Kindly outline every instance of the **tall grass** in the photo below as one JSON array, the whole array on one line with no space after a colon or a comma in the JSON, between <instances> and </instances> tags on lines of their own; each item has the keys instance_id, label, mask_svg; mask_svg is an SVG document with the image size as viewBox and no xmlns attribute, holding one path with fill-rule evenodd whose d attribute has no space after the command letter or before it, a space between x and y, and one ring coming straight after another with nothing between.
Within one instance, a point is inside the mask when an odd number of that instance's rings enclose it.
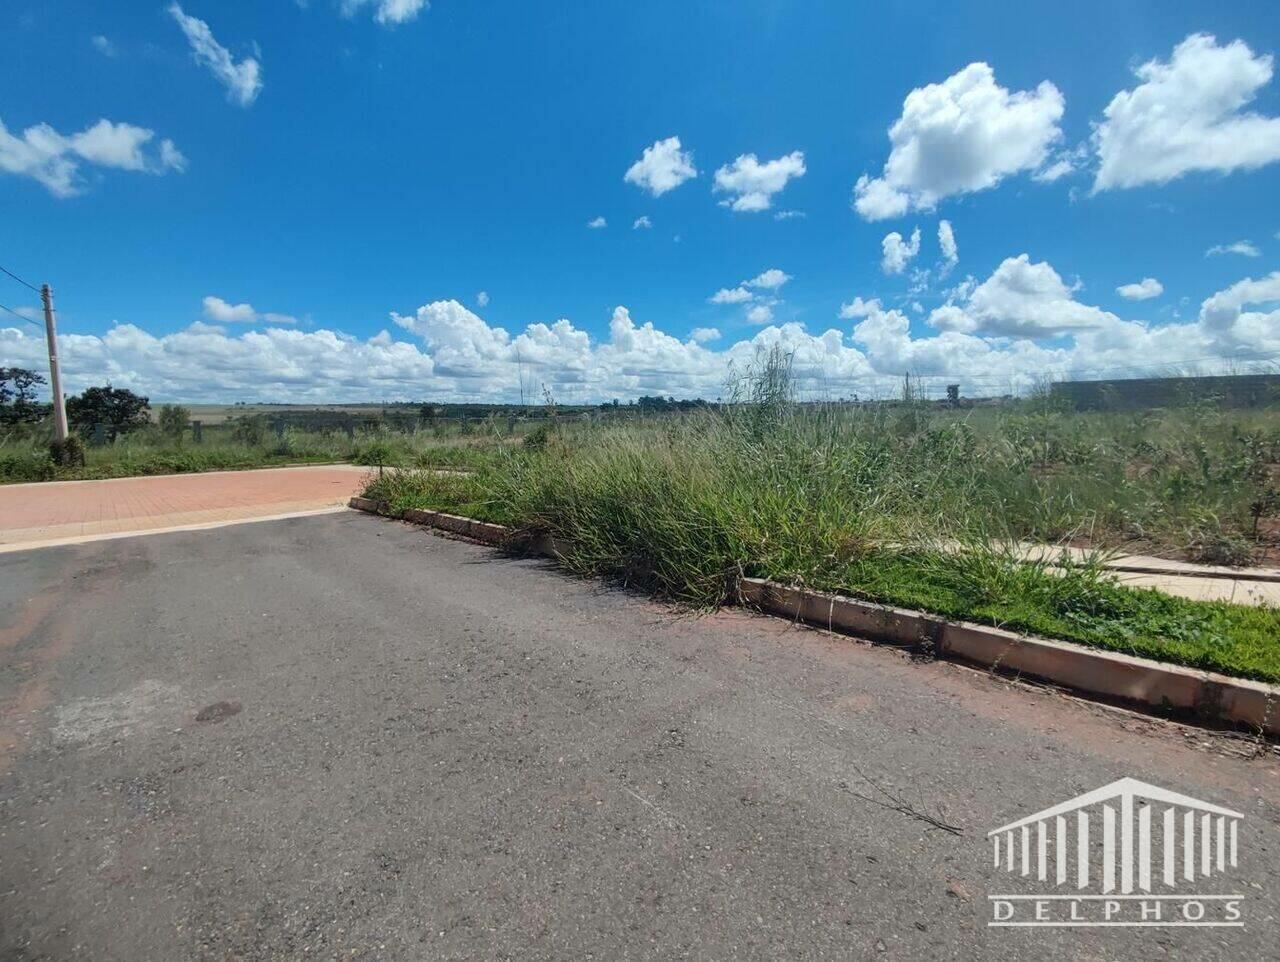
<instances>
[{"instance_id":1,"label":"tall grass","mask_svg":"<svg viewBox=\"0 0 1280 962\"><path fill-rule=\"evenodd\" d=\"M1176 545L1189 525L1213 515L1222 533L1241 537L1249 507L1280 442L1273 423L1233 414L1234 431L1204 422L1228 415L1176 413L1144 426L1129 416L1082 416L1032 408L966 418L918 403L860 409L798 405L791 399L786 357L776 353L765 357L736 384L734 402L722 409L622 425L565 427L531 444L502 449L466 477L395 471L371 483L368 495L394 504L450 510L557 536L566 547L565 563L582 574L601 575L701 607L729 600L739 576L763 576L1257 677L1280 678L1280 615L1273 611L1199 604L1107 583L1097 563L1051 571L1020 559L1013 542L1089 537L1098 547L1126 543L1139 530L1145 544Z\"/></svg>"}]
</instances>

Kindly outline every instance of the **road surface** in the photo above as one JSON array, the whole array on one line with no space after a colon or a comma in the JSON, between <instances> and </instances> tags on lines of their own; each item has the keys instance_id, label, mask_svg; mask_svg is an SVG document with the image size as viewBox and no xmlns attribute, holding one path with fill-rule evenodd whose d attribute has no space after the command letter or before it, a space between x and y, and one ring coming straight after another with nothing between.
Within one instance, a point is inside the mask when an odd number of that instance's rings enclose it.
<instances>
[{"instance_id":1,"label":"road surface","mask_svg":"<svg viewBox=\"0 0 1280 962\"><path fill-rule=\"evenodd\" d=\"M3 554L0 562L0 957L7 959L877 959L1274 959L1280 940L1280 756L1271 748L1163 723L739 611L695 618L629 594L380 518L350 512ZM1243 929L990 929L988 896L1025 883L993 867L986 831L1127 775L1242 812L1239 867L1229 883L1245 894Z\"/></svg>"}]
</instances>

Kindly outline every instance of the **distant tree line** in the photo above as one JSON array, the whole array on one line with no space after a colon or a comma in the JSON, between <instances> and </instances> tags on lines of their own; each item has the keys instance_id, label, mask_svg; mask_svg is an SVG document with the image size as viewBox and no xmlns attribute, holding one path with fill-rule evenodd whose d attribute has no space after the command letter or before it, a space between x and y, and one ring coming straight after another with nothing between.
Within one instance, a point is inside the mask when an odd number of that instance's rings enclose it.
<instances>
[{"instance_id":1,"label":"distant tree line","mask_svg":"<svg viewBox=\"0 0 1280 962\"><path fill-rule=\"evenodd\" d=\"M677 400L673 397L651 396L640 396L633 404L644 412L654 412L685 411L709 406L709 402L701 398L682 400ZM616 401L612 404L617 405Z\"/></svg>"},{"instance_id":2,"label":"distant tree line","mask_svg":"<svg viewBox=\"0 0 1280 962\"><path fill-rule=\"evenodd\" d=\"M108 385L95 386L66 399L68 422L81 434L88 437L100 428L108 441L152 423L149 399L128 389ZM0 366L0 426L39 421L49 416L52 405L36 401L38 390L47 383L41 374L24 368ZM527 417L548 410L543 406L498 403L425 402L418 404L417 419L424 424L444 420L483 419L493 417ZM650 413L683 411L707 407L712 403L700 398L683 400L656 395L640 397L624 405L629 409ZM190 412L181 405L163 405L156 419L161 432L179 438L190 425ZM586 412L593 409L612 410L625 407L616 399L599 405L555 405L560 413ZM405 405L404 417L413 418L412 406ZM299 418L299 412L289 411L290 420ZM396 413L384 409L381 414L386 416Z\"/></svg>"}]
</instances>

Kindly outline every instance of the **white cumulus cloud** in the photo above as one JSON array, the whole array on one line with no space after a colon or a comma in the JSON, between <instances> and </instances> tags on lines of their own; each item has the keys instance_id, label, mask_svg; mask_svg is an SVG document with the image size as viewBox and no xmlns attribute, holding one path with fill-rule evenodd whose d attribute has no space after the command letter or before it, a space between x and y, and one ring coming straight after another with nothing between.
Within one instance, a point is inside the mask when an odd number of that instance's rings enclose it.
<instances>
[{"instance_id":1,"label":"white cumulus cloud","mask_svg":"<svg viewBox=\"0 0 1280 962\"><path fill-rule=\"evenodd\" d=\"M178 3L174 2L167 9L182 30L191 46L194 58L200 64L208 68L217 80L226 87L229 100L243 107L248 107L255 101L262 88L261 70L259 62L254 57L247 57L237 63L227 48L217 42L207 22L186 14Z\"/></svg>"},{"instance_id":2,"label":"white cumulus cloud","mask_svg":"<svg viewBox=\"0 0 1280 962\"><path fill-rule=\"evenodd\" d=\"M170 140L164 139L154 146L155 132L149 129L102 119L77 134L63 135L47 124L40 124L26 129L20 137L12 135L0 121L0 172L32 177L57 197L69 197L84 192L86 186L81 170L82 163L104 168L156 174L185 170L187 160Z\"/></svg>"},{"instance_id":3,"label":"white cumulus cloud","mask_svg":"<svg viewBox=\"0 0 1280 962\"><path fill-rule=\"evenodd\" d=\"M771 268L762 272L754 278L743 283L750 287L771 290L777 290L791 280L792 276L777 268Z\"/></svg>"},{"instance_id":4,"label":"white cumulus cloud","mask_svg":"<svg viewBox=\"0 0 1280 962\"><path fill-rule=\"evenodd\" d=\"M657 142L643 150L641 158L626 171L623 179L646 190L656 197L668 192L688 180L697 176L691 151L682 151L679 137L674 136Z\"/></svg>"},{"instance_id":5,"label":"white cumulus cloud","mask_svg":"<svg viewBox=\"0 0 1280 962\"><path fill-rule=\"evenodd\" d=\"M1006 176L1042 168L1061 135L1059 124L1065 108L1064 97L1053 84L1045 80L1035 90L1012 92L996 83L993 71L986 63L973 63L942 82L910 91L904 102L902 114L889 130L891 152L880 178L863 175L855 186L854 207L866 220L879 220L902 215L912 209L931 209L944 197L992 188Z\"/></svg>"},{"instance_id":6,"label":"white cumulus cloud","mask_svg":"<svg viewBox=\"0 0 1280 962\"><path fill-rule=\"evenodd\" d=\"M765 298L760 292L776 292L793 277L778 268L768 268L750 280L745 280L733 288L721 288L707 300L714 304L737 304L761 300ZM760 318L766 317L763 312L757 312L755 323L764 323Z\"/></svg>"},{"instance_id":7,"label":"white cumulus cloud","mask_svg":"<svg viewBox=\"0 0 1280 962\"><path fill-rule=\"evenodd\" d=\"M842 319L853 319L862 318L881 311L881 303L879 299L874 298L866 300L856 295L852 301L841 305L838 316Z\"/></svg>"},{"instance_id":8,"label":"white cumulus cloud","mask_svg":"<svg viewBox=\"0 0 1280 962\"><path fill-rule=\"evenodd\" d=\"M588 222L586 226L591 229L599 229L607 227L607 220L602 216L598 216Z\"/></svg>"},{"instance_id":9,"label":"white cumulus cloud","mask_svg":"<svg viewBox=\"0 0 1280 962\"><path fill-rule=\"evenodd\" d=\"M929 323L938 329L1003 337L1039 338L1104 327L1120 319L1100 309L1078 302L1057 272L1046 262L1032 263L1026 253L1016 257L1006 258L987 280L966 292L962 298L937 308L930 314Z\"/></svg>"},{"instance_id":10,"label":"white cumulus cloud","mask_svg":"<svg viewBox=\"0 0 1280 962\"><path fill-rule=\"evenodd\" d=\"M958 262L958 248L953 228L950 222L944 219L939 222L938 229L938 241L943 260L943 269L944 273L955 267Z\"/></svg>"},{"instance_id":11,"label":"white cumulus cloud","mask_svg":"<svg viewBox=\"0 0 1280 962\"><path fill-rule=\"evenodd\" d=\"M650 219L647 215L643 215L633 221L633 230L644 229L649 229L652 227L652 223Z\"/></svg>"},{"instance_id":12,"label":"white cumulus cloud","mask_svg":"<svg viewBox=\"0 0 1280 962\"><path fill-rule=\"evenodd\" d=\"M1273 61L1271 55L1255 55L1241 39L1220 46L1212 35L1191 34L1175 48L1169 61L1151 60L1135 69L1140 85L1114 95L1093 135L1099 162L1093 191L1165 183L1197 170L1225 173L1256 168L1280 160L1280 118L1258 115L1244 109L1273 77Z\"/></svg>"},{"instance_id":13,"label":"white cumulus cloud","mask_svg":"<svg viewBox=\"0 0 1280 962\"><path fill-rule=\"evenodd\" d=\"M1242 309L1249 305L1280 305L1280 270L1258 280L1247 278L1222 291L1216 293L1202 302L1200 321L1210 329L1219 332L1232 330L1247 315ZM1280 309L1266 314L1253 313L1253 317L1265 322L1280 321ZM1270 333L1273 338L1280 337L1280 327L1271 327Z\"/></svg>"},{"instance_id":14,"label":"white cumulus cloud","mask_svg":"<svg viewBox=\"0 0 1280 962\"><path fill-rule=\"evenodd\" d=\"M887 274L897 274L902 273L906 266L919 252L921 240L921 231L917 227L913 232L909 241L905 240L899 232L891 232L882 239L882 270Z\"/></svg>"},{"instance_id":15,"label":"white cumulus cloud","mask_svg":"<svg viewBox=\"0 0 1280 962\"><path fill-rule=\"evenodd\" d=\"M803 151L795 151L780 158L760 163L754 153L741 155L730 165L721 166L715 173L713 191L731 194L722 204L740 212L756 212L771 209L773 196L782 191L791 179L803 176L806 172Z\"/></svg>"},{"instance_id":16,"label":"white cumulus cloud","mask_svg":"<svg viewBox=\"0 0 1280 962\"><path fill-rule=\"evenodd\" d=\"M478 292L475 299L477 306L482 308L488 305L490 300L489 294L485 291Z\"/></svg>"},{"instance_id":17,"label":"white cumulus cloud","mask_svg":"<svg viewBox=\"0 0 1280 962\"><path fill-rule=\"evenodd\" d=\"M373 8L375 21L384 25L395 25L413 20L423 10L430 7L428 0L341 0L341 9L344 16L352 16L361 9L368 7Z\"/></svg>"},{"instance_id":18,"label":"white cumulus cloud","mask_svg":"<svg viewBox=\"0 0 1280 962\"><path fill-rule=\"evenodd\" d=\"M755 295L743 285L731 289L723 287L708 299L710 303L719 304L732 304L748 302L754 299Z\"/></svg>"},{"instance_id":19,"label":"white cumulus cloud","mask_svg":"<svg viewBox=\"0 0 1280 962\"><path fill-rule=\"evenodd\" d=\"M1231 243L1215 245L1206 250L1206 256L1218 256L1228 254L1232 254L1254 258L1261 257L1261 252L1257 246L1248 240L1242 240Z\"/></svg>"},{"instance_id":20,"label":"white cumulus cloud","mask_svg":"<svg viewBox=\"0 0 1280 962\"><path fill-rule=\"evenodd\" d=\"M756 304L747 311L746 318L749 323L756 325L763 325L771 323L774 318L772 307L766 304Z\"/></svg>"},{"instance_id":21,"label":"white cumulus cloud","mask_svg":"<svg viewBox=\"0 0 1280 962\"><path fill-rule=\"evenodd\" d=\"M1138 301L1150 299L1160 296L1164 290L1163 286L1158 280L1148 277L1139 282L1122 285L1116 288L1118 294L1125 299Z\"/></svg>"},{"instance_id":22,"label":"white cumulus cloud","mask_svg":"<svg viewBox=\"0 0 1280 962\"><path fill-rule=\"evenodd\" d=\"M711 327L699 327L692 330L690 334L690 340L699 344L717 340L721 337L721 333L717 328Z\"/></svg>"},{"instance_id":23,"label":"white cumulus cloud","mask_svg":"<svg viewBox=\"0 0 1280 962\"><path fill-rule=\"evenodd\" d=\"M107 381L163 401L277 400L310 403L377 399L509 401L519 398L521 384L547 387L558 400L589 402L651 394L710 398L722 395L731 370L741 371L774 345L789 353L802 396L894 396L900 389L902 372L910 371L938 393L946 383L960 383L966 397L1028 390L1047 377L1098 376L1113 367L1132 375L1136 358L1150 374L1186 372L1188 360L1209 357L1247 358L1280 353L1280 308L1280 272L1243 280L1206 298L1196 320L1158 325L1119 318L1078 303L1048 265L1031 265L1025 257L1008 259L986 284L959 287L953 308L997 330L946 328L924 336L913 336L906 314L859 298L844 307L853 329L810 332L798 323L765 324L750 336L713 351L709 332L677 339L651 322L637 323L625 307L614 308L605 335L597 340L568 320L529 324L515 336L488 323L456 301L433 301L408 314L391 314L392 327L412 340L398 341L387 329L364 340L339 331L274 327L230 329L203 321L159 337L125 322L100 335L63 334L60 345L64 384L71 393ZM7 363L39 369L46 353L42 331L20 325L0 328L0 355ZM1025 311L1037 318L1034 324L1007 323ZM1022 274L1007 269L1022 260Z\"/></svg>"},{"instance_id":24,"label":"white cumulus cloud","mask_svg":"<svg viewBox=\"0 0 1280 962\"><path fill-rule=\"evenodd\" d=\"M251 323L262 321L272 324L297 324L297 318L291 315L270 312L260 313L247 303L233 304L219 297L211 295L203 298L202 304L204 317L215 324L236 323Z\"/></svg>"}]
</instances>

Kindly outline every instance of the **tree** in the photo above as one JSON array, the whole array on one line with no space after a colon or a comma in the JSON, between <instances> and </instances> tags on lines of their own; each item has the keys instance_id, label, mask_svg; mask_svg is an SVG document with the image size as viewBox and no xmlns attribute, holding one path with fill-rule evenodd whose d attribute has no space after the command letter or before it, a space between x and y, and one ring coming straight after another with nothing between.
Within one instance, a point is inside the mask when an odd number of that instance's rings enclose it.
<instances>
[{"instance_id":1,"label":"tree","mask_svg":"<svg viewBox=\"0 0 1280 962\"><path fill-rule=\"evenodd\" d=\"M659 396L640 396L636 403L642 410L650 412L658 412L667 410L670 405L675 402Z\"/></svg>"},{"instance_id":2,"label":"tree","mask_svg":"<svg viewBox=\"0 0 1280 962\"><path fill-rule=\"evenodd\" d=\"M190 421L190 413L188 409L179 405L166 405L161 406L157 420L162 433L174 438L181 438Z\"/></svg>"},{"instance_id":3,"label":"tree","mask_svg":"<svg viewBox=\"0 0 1280 962\"><path fill-rule=\"evenodd\" d=\"M117 389L108 384L104 387L89 387L81 395L69 398L66 405L68 418L82 433L88 434L96 424L104 425L111 441L118 435L127 433L149 423L149 399L126 389Z\"/></svg>"},{"instance_id":4,"label":"tree","mask_svg":"<svg viewBox=\"0 0 1280 962\"><path fill-rule=\"evenodd\" d=\"M37 387L46 383L44 376L30 370L16 367L0 367L0 423L12 424L21 422L38 420L44 416L48 406L35 403Z\"/></svg>"}]
</instances>

